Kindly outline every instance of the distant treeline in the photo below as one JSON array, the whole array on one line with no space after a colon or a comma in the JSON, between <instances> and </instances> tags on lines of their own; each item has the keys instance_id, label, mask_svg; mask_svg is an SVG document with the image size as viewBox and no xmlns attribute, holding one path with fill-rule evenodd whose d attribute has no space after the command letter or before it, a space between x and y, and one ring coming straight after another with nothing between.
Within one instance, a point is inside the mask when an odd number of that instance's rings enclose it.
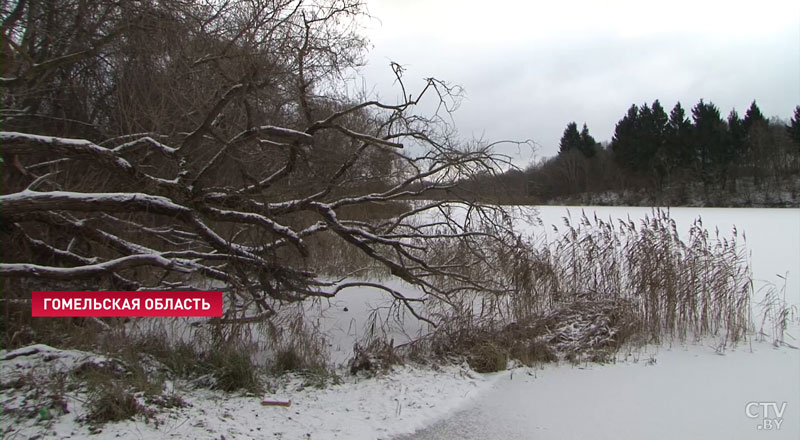
<instances>
[{"instance_id":1,"label":"distant treeline","mask_svg":"<svg viewBox=\"0 0 800 440\"><path fill-rule=\"evenodd\" d=\"M459 189L503 202L524 203L546 203L550 201L569 199L579 194L609 192L614 193L647 192L655 202L666 197L671 202L683 203L675 194L687 194L687 188L700 189L701 194L710 192L735 194L742 191L785 187L786 182L795 181L800 172L800 106L796 107L793 117L788 123L776 118L766 119L754 100L742 118L734 109L724 118L713 103L702 100L691 109L690 117L679 102L668 114L657 99L652 104L632 105L618 122L611 143L600 144L592 137L585 123L580 131L575 121L568 124L561 139L559 155L529 166L525 171L514 170L498 176L491 176L462 183Z\"/></svg>"}]
</instances>

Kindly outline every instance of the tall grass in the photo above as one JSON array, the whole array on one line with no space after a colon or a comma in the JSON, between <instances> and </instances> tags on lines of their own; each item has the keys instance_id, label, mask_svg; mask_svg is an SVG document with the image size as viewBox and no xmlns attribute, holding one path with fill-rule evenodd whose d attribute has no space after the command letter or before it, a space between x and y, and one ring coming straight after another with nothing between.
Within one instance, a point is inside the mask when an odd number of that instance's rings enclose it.
<instances>
[{"instance_id":1,"label":"tall grass","mask_svg":"<svg viewBox=\"0 0 800 440\"><path fill-rule=\"evenodd\" d=\"M485 248L484 252L494 252L493 259L498 281L510 287L508 296L485 295L480 292L465 293L460 298L448 298L448 304L438 303L428 305L441 316L449 306L450 312L428 342L432 346L459 353L459 346L468 352L476 346L475 336L487 331L503 337L510 324L541 330L527 335L535 338L549 338L553 346L557 345L557 331L541 329L541 323L555 320L561 325L586 328L590 332L598 332L591 322L611 322L625 328L613 328L599 336L610 346L618 346L616 339L634 337L643 342L659 343L667 339L700 338L713 335L734 344L745 338L751 325L752 278L743 239L735 228L727 238L716 231L712 234L704 228L701 217L694 221L683 239L667 210L657 209L638 223L629 219L613 221L582 215L576 219L564 217L563 226L555 227L556 239L532 237L519 248L511 250ZM606 315L601 319L596 316L598 309Z\"/></svg>"},{"instance_id":2,"label":"tall grass","mask_svg":"<svg viewBox=\"0 0 800 440\"><path fill-rule=\"evenodd\" d=\"M568 217L564 219L564 232L554 244L552 263L560 281L555 301L570 301L577 297L592 299L624 299L633 302L644 328L655 343L665 336L684 338L724 333L730 341L737 342L746 335L749 320L752 279L745 250L735 227L730 237L722 237L717 229L713 236L703 227L701 217L694 221L684 241L678 234L675 223L666 210L655 210L638 224L628 219L616 223L582 215L575 225Z\"/></svg>"},{"instance_id":3,"label":"tall grass","mask_svg":"<svg viewBox=\"0 0 800 440\"><path fill-rule=\"evenodd\" d=\"M770 283L765 285L759 293L763 293L763 297L758 304L760 308L760 325L758 329L759 337L763 340L770 337L772 343L776 346L785 345L796 348L793 344L786 341L787 331L790 322L797 318L797 306L788 304L786 297L786 277L778 275L785 282L779 289L777 285Z\"/></svg>"}]
</instances>

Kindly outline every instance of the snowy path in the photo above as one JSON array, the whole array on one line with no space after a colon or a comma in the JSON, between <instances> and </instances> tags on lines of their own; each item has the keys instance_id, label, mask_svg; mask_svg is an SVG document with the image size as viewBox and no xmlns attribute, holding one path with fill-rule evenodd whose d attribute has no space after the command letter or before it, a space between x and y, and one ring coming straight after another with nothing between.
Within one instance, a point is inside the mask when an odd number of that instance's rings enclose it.
<instances>
[{"instance_id":1,"label":"snowy path","mask_svg":"<svg viewBox=\"0 0 800 440\"><path fill-rule=\"evenodd\" d=\"M653 365L648 354L637 361L605 366L591 365L586 368L574 368L566 365L549 366L543 370L518 370L493 384L493 388L461 411L410 436L400 437L396 440L435 439L642 439L800 439L800 350L784 348L776 350L766 343L754 344L752 348L743 346L722 356L707 346L678 347L660 350ZM763 424L761 406L753 405L749 408L753 419L745 413L749 402L777 403L778 410L786 402L780 429L767 432L758 427Z\"/></svg>"}]
</instances>

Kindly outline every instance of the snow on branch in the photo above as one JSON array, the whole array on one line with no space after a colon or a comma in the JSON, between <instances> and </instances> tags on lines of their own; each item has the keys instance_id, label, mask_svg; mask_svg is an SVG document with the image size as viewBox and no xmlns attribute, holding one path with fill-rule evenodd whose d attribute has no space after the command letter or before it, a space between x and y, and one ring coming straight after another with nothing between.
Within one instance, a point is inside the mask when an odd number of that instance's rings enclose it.
<instances>
[{"instance_id":1,"label":"snow on branch","mask_svg":"<svg viewBox=\"0 0 800 440\"><path fill-rule=\"evenodd\" d=\"M337 124L332 124L328 126L341 132L352 138L357 139L363 142L380 146L398 149L404 148L403 144L393 142L373 136L367 134L359 133Z\"/></svg>"},{"instance_id":2,"label":"snow on branch","mask_svg":"<svg viewBox=\"0 0 800 440\"><path fill-rule=\"evenodd\" d=\"M188 215L191 211L187 208L177 204L165 197L157 196L141 193L88 193L59 191L41 192L27 190L16 193L0 196L0 217L11 217L34 212L49 211L122 212L146 212L156 214L179 216Z\"/></svg>"},{"instance_id":3,"label":"snow on branch","mask_svg":"<svg viewBox=\"0 0 800 440\"><path fill-rule=\"evenodd\" d=\"M119 270L140 266L155 266L175 271L188 272L188 268L182 268L173 261L160 256L161 255L131 255L100 263L89 265L73 267L54 267L23 263L0 263L0 276L7 277L31 277L67 280L91 277Z\"/></svg>"},{"instance_id":4,"label":"snow on branch","mask_svg":"<svg viewBox=\"0 0 800 440\"><path fill-rule=\"evenodd\" d=\"M149 136L145 136L138 139L119 145L112 150L117 153L121 153L139 146L142 145L149 145L153 147L158 151L168 156L173 156L177 153L177 149L168 146L156 140Z\"/></svg>"},{"instance_id":5,"label":"snow on branch","mask_svg":"<svg viewBox=\"0 0 800 440\"><path fill-rule=\"evenodd\" d=\"M260 214L227 210L222 210L211 207L206 207L201 210L212 217L219 220L232 221L240 223L259 225L284 238L295 245L302 255L308 256L308 252L301 239L294 230L288 227L280 224Z\"/></svg>"},{"instance_id":6,"label":"snow on branch","mask_svg":"<svg viewBox=\"0 0 800 440\"><path fill-rule=\"evenodd\" d=\"M37 135L17 132L0 132L0 152L4 154L39 154L48 155L55 154L75 159L82 159L106 166L110 171L126 175L136 180L141 180L155 187L162 187L170 189L176 189L175 181L167 180L152 176L141 171L126 160L118 155L116 151L99 146L87 140Z\"/></svg>"},{"instance_id":7,"label":"snow on branch","mask_svg":"<svg viewBox=\"0 0 800 440\"><path fill-rule=\"evenodd\" d=\"M264 125L257 128L255 132L285 141L295 142L300 145L309 145L313 143L313 135L303 132L286 128L268 125Z\"/></svg>"}]
</instances>

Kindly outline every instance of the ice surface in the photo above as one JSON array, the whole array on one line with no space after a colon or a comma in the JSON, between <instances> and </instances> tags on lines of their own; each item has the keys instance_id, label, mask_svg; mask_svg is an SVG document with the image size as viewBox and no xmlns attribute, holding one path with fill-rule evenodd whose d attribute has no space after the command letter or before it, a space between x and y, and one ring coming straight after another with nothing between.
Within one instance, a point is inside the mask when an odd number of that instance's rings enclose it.
<instances>
[{"instance_id":1,"label":"ice surface","mask_svg":"<svg viewBox=\"0 0 800 440\"><path fill-rule=\"evenodd\" d=\"M494 382L491 389L463 410L411 436L399 436L398 440L435 439L612 439L617 440L636 439L663 440L684 439L800 439L800 350L774 347L770 344L755 342L719 355L714 348L703 344L655 349L629 356L627 361L610 365L551 365L541 370L522 369ZM758 405L749 412L760 416L752 419L746 412L749 402L786 404L780 429L766 430Z\"/></svg>"}]
</instances>

